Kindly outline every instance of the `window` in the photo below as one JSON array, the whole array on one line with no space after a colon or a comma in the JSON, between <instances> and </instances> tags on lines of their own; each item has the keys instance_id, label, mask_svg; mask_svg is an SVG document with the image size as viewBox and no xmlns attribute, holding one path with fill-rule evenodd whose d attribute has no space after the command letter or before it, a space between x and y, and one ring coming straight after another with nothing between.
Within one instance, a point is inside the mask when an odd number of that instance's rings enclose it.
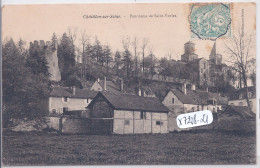
<instances>
[{"instance_id":1,"label":"window","mask_svg":"<svg viewBox=\"0 0 260 168\"><path fill-rule=\"evenodd\" d=\"M199 106L197 106L197 111L199 111Z\"/></svg>"},{"instance_id":2,"label":"window","mask_svg":"<svg viewBox=\"0 0 260 168\"><path fill-rule=\"evenodd\" d=\"M251 101L249 101L250 106L252 109L253 105L253 102Z\"/></svg>"},{"instance_id":3,"label":"window","mask_svg":"<svg viewBox=\"0 0 260 168\"><path fill-rule=\"evenodd\" d=\"M124 124L127 125L131 124L130 123L130 121L129 120L125 120Z\"/></svg>"},{"instance_id":4,"label":"window","mask_svg":"<svg viewBox=\"0 0 260 168\"><path fill-rule=\"evenodd\" d=\"M203 68L201 68L201 73L203 73Z\"/></svg>"},{"instance_id":5,"label":"window","mask_svg":"<svg viewBox=\"0 0 260 168\"><path fill-rule=\"evenodd\" d=\"M215 108L213 108L213 112L215 112Z\"/></svg>"},{"instance_id":6,"label":"window","mask_svg":"<svg viewBox=\"0 0 260 168\"><path fill-rule=\"evenodd\" d=\"M174 98L172 98L172 104L174 104Z\"/></svg>"},{"instance_id":7,"label":"window","mask_svg":"<svg viewBox=\"0 0 260 168\"><path fill-rule=\"evenodd\" d=\"M212 104L215 105L216 104L216 100L214 99L212 99Z\"/></svg>"},{"instance_id":8,"label":"window","mask_svg":"<svg viewBox=\"0 0 260 168\"><path fill-rule=\"evenodd\" d=\"M243 102L239 102L239 106L243 106Z\"/></svg>"},{"instance_id":9,"label":"window","mask_svg":"<svg viewBox=\"0 0 260 168\"><path fill-rule=\"evenodd\" d=\"M64 97L63 100L64 102L68 102L68 97Z\"/></svg>"},{"instance_id":10,"label":"window","mask_svg":"<svg viewBox=\"0 0 260 168\"><path fill-rule=\"evenodd\" d=\"M204 79L206 79L206 74L204 72Z\"/></svg>"},{"instance_id":11,"label":"window","mask_svg":"<svg viewBox=\"0 0 260 168\"><path fill-rule=\"evenodd\" d=\"M193 107L191 109L194 113L195 108Z\"/></svg>"},{"instance_id":12,"label":"window","mask_svg":"<svg viewBox=\"0 0 260 168\"><path fill-rule=\"evenodd\" d=\"M219 107L217 107L217 113L219 111Z\"/></svg>"},{"instance_id":13,"label":"window","mask_svg":"<svg viewBox=\"0 0 260 168\"><path fill-rule=\"evenodd\" d=\"M234 106L234 103L229 104L232 106Z\"/></svg>"},{"instance_id":14,"label":"window","mask_svg":"<svg viewBox=\"0 0 260 168\"><path fill-rule=\"evenodd\" d=\"M140 114L140 119L146 119L146 112L143 112L143 110Z\"/></svg>"},{"instance_id":15,"label":"window","mask_svg":"<svg viewBox=\"0 0 260 168\"><path fill-rule=\"evenodd\" d=\"M163 126L163 122L159 121L156 121L156 125L160 125Z\"/></svg>"},{"instance_id":16,"label":"window","mask_svg":"<svg viewBox=\"0 0 260 168\"><path fill-rule=\"evenodd\" d=\"M204 63L204 69L206 69L206 63Z\"/></svg>"},{"instance_id":17,"label":"window","mask_svg":"<svg viewBox=\"0 0 260 168\"><path fill-rule=\"evenodd\" d=\"M63 112L64 112L68 111L68 107L63 107Z\"/></svg>"},{"instance_id":18,"label":"window","mask_svg":"<svg viewBox=\"0 0 260 168\"><path fill-rule=\"evenodd\" d=\"M84 99L85 103L89 103L89 99Z\"/></svg>"},{"instance_id":19,"label":"window","mask_svg":"<svg viewBox=\"0 0 260 168\"><path fill-rule=\"evenodd\" d=\"M243 94L240 94L239 97L239 99L243 99Z\"/></svg>"},{"instance_id":20,"label":"window","mask_svg":"<svg viewBox=\"0 0 260 168\"><path fill-rule=\"evenodd\" d=\"M252 93L250 92L248 92L248 98L252 98Z\"/></svg>"},{"instance_id":21,"label":"window","mask_svg":"<svg viewBox=\"0 0 260 168\"><path fill-rule=\"evenodd\" d=\"M52 109L52 112L50 113L55 114L57 113L56 109Z\"/></svg>"}]
</instances>

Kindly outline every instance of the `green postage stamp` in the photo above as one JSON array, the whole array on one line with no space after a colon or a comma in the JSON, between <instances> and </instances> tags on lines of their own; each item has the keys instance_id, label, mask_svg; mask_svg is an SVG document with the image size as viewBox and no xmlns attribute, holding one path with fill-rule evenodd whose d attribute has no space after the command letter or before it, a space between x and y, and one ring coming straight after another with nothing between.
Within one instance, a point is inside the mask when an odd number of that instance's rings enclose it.
<instances>
[{"instance_id":1,"label":"green postage stamp","mask_svg":"<svg viewBox=\"0 0 260 168\"><path fill-rule=\"evenodd\" d=\"M190 27L192 34L192 38L209 39L214 40L222 36L230 36L231 34L231 27L230 6L229 4L215 3L213 4L195 4L191 6L191 12L189 17L190 23Z\"/></svg>"}]
</instances>

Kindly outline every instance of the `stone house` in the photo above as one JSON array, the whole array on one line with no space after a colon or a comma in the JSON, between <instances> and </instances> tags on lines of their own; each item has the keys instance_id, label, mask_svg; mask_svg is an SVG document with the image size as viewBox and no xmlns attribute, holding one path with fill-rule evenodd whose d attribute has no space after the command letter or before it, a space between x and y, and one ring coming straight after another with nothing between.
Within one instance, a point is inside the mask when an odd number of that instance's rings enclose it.
<instances>
[{"instance_id":1,"label":"stone house","mask_svg":"<svg viewBox=\"0 0 260 168\"><path fill-rule=\"evenodd\" d=\"M228 105L235 106L248 106L246 98L246 88L242 88L240 89L239 89L232 95L228 101ZM248 96L250 105L253 112L256 113L256 87L254 86L250 86L252 87L248 87Z\"/></svg>"},{"instance_id":2,"label":"stone house","mask_svg":"<svg viewBox=\"0 0 260 168\"><path fill-rule=\"evenodd\" d=\"M108 92L112 93L117 94L121 93L123 90L123 80L121 80L121 85L120 89L113 81L106 80L106 77L104 77L104 80L100 80L99 78L94 82L90 88L90 90L97 91L101 91Z\"/></svg>"},{"instance_id":3,"label":"stone house","mask_svg":"<svg viewBox=\"0 0 260 168\"><path fill-rule=\"evenodd\" d=\"M123 134L158 133L169 133L168 124L168 115L169 109L165 106L156 98L136 96L137 95L121 94L114 94L107 92L99 92L93 100L88 106L90 112L91 126L92 133L97 134Z\"/></svg>"},{"instance_id":4,"label":"stone house","mask_svg":"<svg viewBox=\"0 0 260 168\"><path fill-rule=\"evenodd\" d=\"M82 89L80 89L73 87L72 88L66 87L54 87L50 93L49 98L49 107L48 105L49 113L52 114L63 114L64 111L70 111L81 110L85 110L86 108L93 99L97 94L99 92Z\"/></svg>"},{"instance_id":5,"label":"stone house","mask_svg":"<svg viewBox=\"0 0 260 168\"><path fill-rule=\"evenodd\" d=\"M196 90L195 85L191 85L191 90L187 90L185 83L183 87L180 91L180 89L172 89L167 93L162 102L162 103L170 109L169 116L169 131L180 130L177 125L176 120L177 116L180 114L197 111L205 110L209 110L213 113L217 113L218 111L222 110L222 105L228 104L227 103L227 98L223 97L216 93L206 92L208 91L202 91Z\"/></svg>"}]
</instances>

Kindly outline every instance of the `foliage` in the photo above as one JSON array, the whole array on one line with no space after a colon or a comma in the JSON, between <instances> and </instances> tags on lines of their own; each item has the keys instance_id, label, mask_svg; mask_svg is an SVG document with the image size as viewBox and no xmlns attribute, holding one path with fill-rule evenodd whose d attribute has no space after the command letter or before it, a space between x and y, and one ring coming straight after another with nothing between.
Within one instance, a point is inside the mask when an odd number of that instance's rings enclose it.
<instances>
[{"instance_id":1,"label":"foliage","mask_svg":"<svg viewBox=\"0 0 260 168\"><path fill-rule=\"evenodd\" d=\"M58 46L58 52L59 66L61 73L61 79L66 83L68 83L67 79L74 77L75 75L75 48L71 39L66 33L64 33L60 40L60 42Z\"/></svg>"},{"instance_id":2,"label":"foliage","mask_svg":"<svg viewBox=\"0 0 260 168\"><path fill-rule=\"evenodd\" d=\"M19 46L16 45L12 39L9 39L2 47L3 69L2 74L3 72L3 118L4 126L7 126L9 122L12 118L37 118L45 115L46 111L41 105L43 105L47 96L48 96L49 88L48 82L46 80L45 72L41 73L37 70L35 66L27 66L29 65L25 58L27 57L32 60L30 56L24 57L24 54L29 52L19 52ZM36 57L34 61L38 59ZM41 58L43 57L37 55ZM37 54L32 56L36 56ZM43 66L45 65L39 64Z\"/></svg>"}]
</instances>

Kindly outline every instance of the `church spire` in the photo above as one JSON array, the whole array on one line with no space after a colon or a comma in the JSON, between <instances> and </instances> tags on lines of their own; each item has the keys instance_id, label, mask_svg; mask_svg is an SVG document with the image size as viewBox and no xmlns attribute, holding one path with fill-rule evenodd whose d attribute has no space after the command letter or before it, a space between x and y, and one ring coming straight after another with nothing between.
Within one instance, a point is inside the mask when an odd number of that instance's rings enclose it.
<instances>
[{"instance_id":1,"label":"church spire","mask_svg":"<svg viewBox=\"0 0 260 168\"><path fill-rule=\"evenodd\" d=\"M210 55L212 56L216 56L217 52L216 51L216 42L215 42L211 51Z\"/></svg>"}]
</instances>

